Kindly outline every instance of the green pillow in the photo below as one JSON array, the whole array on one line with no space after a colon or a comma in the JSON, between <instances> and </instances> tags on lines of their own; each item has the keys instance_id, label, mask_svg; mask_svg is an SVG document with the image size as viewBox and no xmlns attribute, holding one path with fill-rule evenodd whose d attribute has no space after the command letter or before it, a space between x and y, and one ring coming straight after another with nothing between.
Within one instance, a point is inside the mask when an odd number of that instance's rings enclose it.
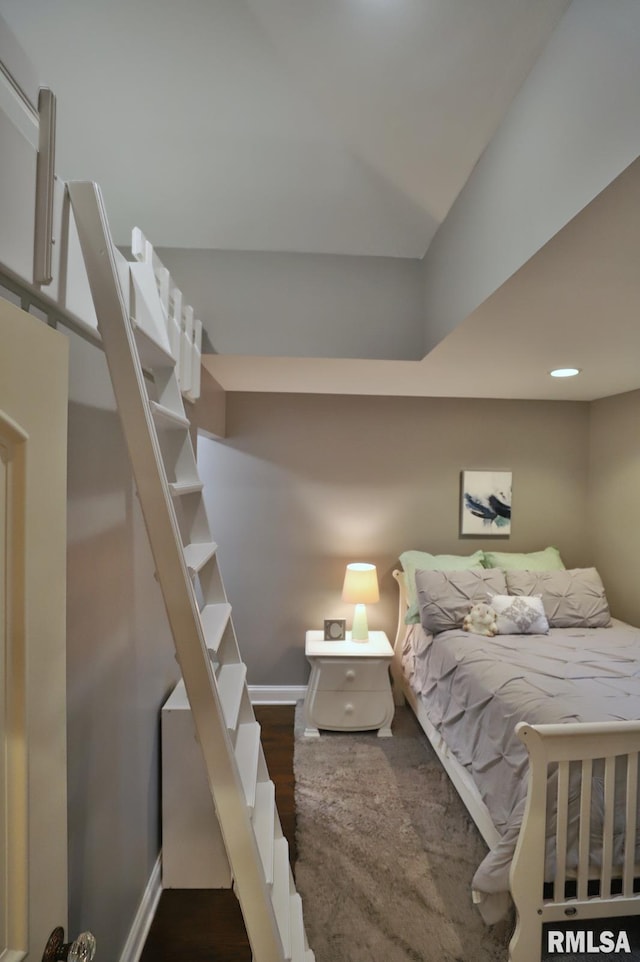
<instances>
[{"instance_id":1,"label":"green pillow","mask_svg":"<svg viewBox=\"0 0 640 962\"><path fill-rule=\"evenodd\" d=\"M550 546L543 550L529 553L496 552L484 551L485 566L489 568L501 568L508 571L520 570L541 571L565 570L565 566L557 548Z\"/></svg>"},{"instance_id":2,"label":"green pillow","mask_svg":"<svg viewBox=\"0 0 640 962\"><path fill-rule=\"evenodd\" d=\"M399 559L404 571L409 605L404 619L406 624L414 624L420 621L418 600L415 579L416 570L438 570L442 571L463 570L484 567L484 553L480 549L470 556L448 555L436 555L416 550L408 550L399 555Z\"/></svg>"}]
</instances>

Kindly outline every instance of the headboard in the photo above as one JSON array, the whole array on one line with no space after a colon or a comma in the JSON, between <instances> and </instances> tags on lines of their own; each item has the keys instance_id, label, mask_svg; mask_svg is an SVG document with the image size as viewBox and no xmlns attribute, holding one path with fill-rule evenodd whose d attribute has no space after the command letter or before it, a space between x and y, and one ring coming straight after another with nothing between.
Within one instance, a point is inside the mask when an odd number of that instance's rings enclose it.
<instances>
[{"instance_id":1,"label":"headboard","mask_svg":"<svg viewBox=\"0 0 640 962\"><path fill-rule=\"evenodd\" d=\"M398 618L394 643L394 655L391 665L391 670L393 685L394 701L396 705L404 705L404 697L402 693L402 654L404 641L408 628L404 620L408 605L408 598L406 584L406 573L400 569L394 569L392 574L398 585L399 594L398 609Z\"/></svg>"}]
</instances>

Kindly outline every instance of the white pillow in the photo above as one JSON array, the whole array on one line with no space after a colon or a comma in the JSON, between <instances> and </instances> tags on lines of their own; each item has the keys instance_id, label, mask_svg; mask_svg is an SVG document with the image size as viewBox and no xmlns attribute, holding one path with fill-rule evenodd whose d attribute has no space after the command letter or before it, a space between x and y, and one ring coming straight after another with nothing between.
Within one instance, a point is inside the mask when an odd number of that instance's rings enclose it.
<instances>
[{"instance_id":1,"label":"white pillow","mask_svg":"<svg viewBox=\"0 0 640 962\"><path fill-rule=\"evenodd\" d=\"M549 630L549 625L544 608L541 595L522 596L500 595L495 595L490 598L490 603L496 613L498 634L546 634Z\"/></svg>"}]
</instances>

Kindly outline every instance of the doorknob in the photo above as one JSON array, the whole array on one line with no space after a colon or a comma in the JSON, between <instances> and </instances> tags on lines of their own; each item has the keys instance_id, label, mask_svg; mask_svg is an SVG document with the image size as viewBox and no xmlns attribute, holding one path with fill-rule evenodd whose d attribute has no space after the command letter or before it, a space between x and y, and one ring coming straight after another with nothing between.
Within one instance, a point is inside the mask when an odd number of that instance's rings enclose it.
<instances>
[{"instance_id":1,"label":"doorknob","mask_svg":"<svg viewBox=\"0 0 640 962\"><path fill-rule=\"evenodd\" d=\"M51 934L44 951L42 962L60 962L64 960L68 962L90 962L94 959L96 951L96 940L90 932L81 933L73 942L64 943L64 931L63 927L57 927Z\"/></svg>"}]
</instances>

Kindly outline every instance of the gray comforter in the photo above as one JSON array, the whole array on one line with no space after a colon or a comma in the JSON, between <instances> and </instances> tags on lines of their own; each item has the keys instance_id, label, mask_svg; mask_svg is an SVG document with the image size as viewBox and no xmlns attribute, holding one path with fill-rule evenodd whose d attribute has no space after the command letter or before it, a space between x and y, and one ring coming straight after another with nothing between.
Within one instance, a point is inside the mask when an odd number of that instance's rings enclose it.
<instances>
[{"instance_id":1,"label":"gray comforter","mask_svg":"<svg viewBox=\"0 0 640 962\"><path fill-rule=\"evenodd\" d=\"M503 840L487 856L474 875L473 888L486 893L507 892L509 868L523 815L526 796L527 753L514 731L517 722L544 723L627 720L640 718L640 631L615 620L609 629L552 629L548 635L505 635L488 638L453 629L431 637L418 625L408 634L403 661L412 689L421 697L429 718L458 760L470 772Z\"/></svg>"}]
</instances>

